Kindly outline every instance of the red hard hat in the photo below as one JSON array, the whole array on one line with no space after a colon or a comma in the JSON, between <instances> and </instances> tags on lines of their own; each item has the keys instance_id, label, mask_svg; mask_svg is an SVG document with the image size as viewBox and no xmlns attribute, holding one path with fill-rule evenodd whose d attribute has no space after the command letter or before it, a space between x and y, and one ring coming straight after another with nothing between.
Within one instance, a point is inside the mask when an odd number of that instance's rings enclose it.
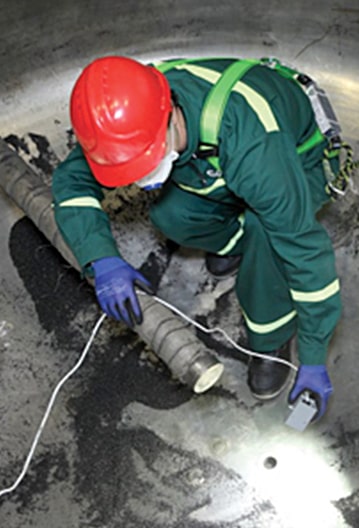
<instances>
[{"instance_id":1,"label":"red hard hat","mask_svg":"<svg viewBox=\"0 0 359 528\"><path fill-rule=\"evenodd\" d=\"M88 65L83 71L76 82L71 95L70 109L72 126L95 178L103 185L109 187L122 186L138 180L154 170L164 156L166 148L166 136L171 106L171 96L169 83L163 74L151 66L144 65L132 59L118 56L110 56L97 59Z\"/></svg>"}]
</instances>

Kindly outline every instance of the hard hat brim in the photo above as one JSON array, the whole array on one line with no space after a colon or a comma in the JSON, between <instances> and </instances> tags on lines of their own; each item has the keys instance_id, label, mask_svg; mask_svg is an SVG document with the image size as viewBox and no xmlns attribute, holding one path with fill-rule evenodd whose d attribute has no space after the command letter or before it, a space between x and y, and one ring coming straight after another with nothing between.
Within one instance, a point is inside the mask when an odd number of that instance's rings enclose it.
<instances>
[{"instance_id":1,"label":"hard hat brim","mask_svg":"<svg viewBox=\"0 0 359 528\"><path fill-rule=\"evenodd\" d=\"M84 151L84 154L91 171L95 178L102 186L111 188L121 186L129 185L139 180L144 177L155 169L164 157L166 150L166 145L167 123L158 134L158 138L144 154L124 163L114 165L100 164L95 161Z\"/></svg>"}]
</instances>

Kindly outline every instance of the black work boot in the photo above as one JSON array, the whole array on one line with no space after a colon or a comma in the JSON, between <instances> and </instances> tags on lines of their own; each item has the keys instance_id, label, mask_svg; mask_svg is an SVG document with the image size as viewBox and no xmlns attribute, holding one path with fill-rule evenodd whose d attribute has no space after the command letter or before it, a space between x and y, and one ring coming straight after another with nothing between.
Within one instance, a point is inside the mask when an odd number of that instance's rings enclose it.
<instances>
[{"instance_id":1,"label":"black work boot","mask_svg":"<svg viewBox=\"0 0 359 528\"><path fill-rule=\"evenodd\" d=\"M228 277L234 274L237 270L241 259L241 255L227 256L222 256L212 253L207 253L205 259L206 267L209 273L218 279L223 279Z\"/></svg>"},{"instance_id":2,"label":"black work boot","mask_svg":"<svg viewBox=\"0 0 359 528\"><path fill-rule=\"evenodd\" d=\"M268 400L274 398L280 394L285 387L290 374L291 368L279 362L254 356L250 358L249 362L247 383L253 396L261 400ZM290 349L291 339L280 348L272 352L265 353L265 356L275 357L290 361Z\"/></svg>"}]
</instances>

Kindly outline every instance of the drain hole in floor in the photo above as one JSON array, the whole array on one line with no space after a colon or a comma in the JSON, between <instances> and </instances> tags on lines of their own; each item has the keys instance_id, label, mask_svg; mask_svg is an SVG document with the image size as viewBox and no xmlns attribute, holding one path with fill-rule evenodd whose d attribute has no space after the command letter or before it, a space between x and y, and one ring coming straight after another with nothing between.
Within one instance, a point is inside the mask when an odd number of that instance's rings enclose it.
<instances>
[{"instance_id":1,"label":"drain hole in floor","mask_svg":"<svg viewBox=\"0 0 359 528\"><path fill-rule=\"evenodd\" d=\"M264 461L264 467L267 469L272 469L276 467L277 463L277 462L276 458L269 456Z\"/></svg>"}]
</instances>

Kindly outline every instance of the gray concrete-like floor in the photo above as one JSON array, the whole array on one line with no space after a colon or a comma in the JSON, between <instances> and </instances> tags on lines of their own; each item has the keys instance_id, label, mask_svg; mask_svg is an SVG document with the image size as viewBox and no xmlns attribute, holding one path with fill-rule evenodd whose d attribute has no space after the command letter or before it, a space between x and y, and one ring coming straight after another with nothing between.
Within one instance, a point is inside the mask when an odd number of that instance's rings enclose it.
<instances>
[{"instance_id":1,"label":"gray concrete-like floor","mask_svg":"<svg viewBox=\"0 0 359 528\"><path fill-rule=\"evenodd\" d=\"M15 492L0 499L0 526L6 528L147 528L338 528L359 527L359 435L357 346L359 335L359 254L358 195L350 192L342 202L331 205L320 217L334 241L343 299L343 316L332 341L328 363L335 390L326 418L299 434L284 424L288 411L285 394L272 403L261 404L252 398L246 384L246 358L221 340L199 335L225 365L225 373L216 387L199 396L178 382L140 339L121 324L105 319L81 370L62 388L25 479ZM152 0L48 3L41 0L15 0L2 6L1 29L0 134L43 180L49 181L53 169L74 144L68 116L68 94L81 68L96 55L122 53L142 59L187 55L276 56L313 75L330 95L343 127L343 135L359 156L359 39L359 7L356 1L305 1L292 5L280 0L265 3L230 0L224 3ZM91 287L67 264L20 209L0 189L0 489L10 486L18 476L55 384L76 363L100 314ZM158 294L208 326L219 325L240 342L244 339L240 313L233 290L233 279L217 282L206 273L202 253L169 246L148 224L146 194L124 190L109 193L105 206L113 222L114 233L124 255L133 265L145 268L159 288Z\"/></svg>"}]
</instances>

